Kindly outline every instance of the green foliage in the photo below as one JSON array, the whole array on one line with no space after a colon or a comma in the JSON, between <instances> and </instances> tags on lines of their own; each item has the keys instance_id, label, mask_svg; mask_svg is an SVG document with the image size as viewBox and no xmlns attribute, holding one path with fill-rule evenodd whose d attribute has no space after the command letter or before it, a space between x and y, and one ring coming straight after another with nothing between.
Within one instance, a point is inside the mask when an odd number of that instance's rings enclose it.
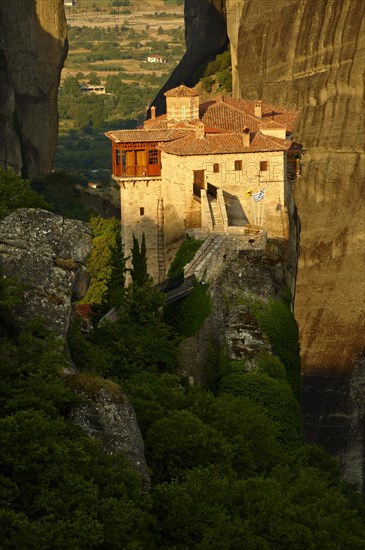
<instances>
[{"instance_id":1,"label":"green foliage","mask_svg":"<svg viewBox=\"0 0 365 550\"><path fill-rule=\"evenodd\" d=\"M285 368L283 364L279 358L275 356L268 353L259 353L255 358L257 365L257 373L265 374L272 378L276 380L286 380L286 373Z\"/></svg>"},{"instance_id":2,"label":"green foliage","mask_svg":"<svg viewBox=\"0 0 365 550\"><path fill-rule=\"evenodd\" d=\"M205 70L201 81L203 89L209 93L211 92L216 79L221 89L227 92L232 92L232 75L231 62L230 47L224 53L217 55L215 59L208 64Z\"/></svg>"},{"instance_id":3,"label":"green foliage","mask_svg":"<svg viewBox=\"0 0 365 550\"><path fill-rule=\"evenodd\" d=\"M47 201L52 205L54 212L62 215L68 218L75 219L80 219L86 221L90 218L91 212L85 208L82 203L81 194L77 187L87 185L87 179L76 173L68 173L62 170L58 170L46 176L40 176L33 179L31 183L33 189L44 196Z\"/></svg>"},{"instance_id":4,"label":"green foliage","mask_svg":"<svg viewBox=\"0 0 365 550\"><path fill-rule=\"evenodd\" d=\"M210 297L208 287L195 281L192 293L181 300L167 305L164 312L164 319L180 335L185 338L192 336L199 330L210 313L212 308L211 298Z\"/></svg>"},{"instance_id":5,"label":"green foliage","mask_svg":"<svg viewBox=\"0 0 365 550\"><path fill-rule=\"evenodd\" d=\"M184 267L186 265L193 259L196 253L204 241L205 240L198 240L191 237L187 236L180 246L170 266L167 276L172 277L181 273L183 273Z\"/></svg>"},{"instance_id":6,"label":"green foliage","mask_svg":"<svg viewBox=\"0 0 365 550\"><path fill-rule=\"evenodd\" d=\"M110 245L109 268L110 266L108 277L106 281L106 285L107 289L103 297L103 304L106 308L110 308L121 305L124 299L125 295L126 265L127 258L125 258L124 251L124 245L122 244L121 229L119 223L115 230L114 242Z\"/></svg>"},{"instance_id":7,"label":"green foliage","mask_svg":"<svg viewBox=\"0 0 365 550\"><path fill-rule=\"evenodd\" d=\"M0 415L0 461L2 474L0 478L0 544L2 548L109 548L138 548L153 544L148 533L148 515L140 495L138 478L121 455L110 456L102 454L96 444L84 436L65 419L64 413L74 397L59 375L60 370L68 366L59 343L47 333L41 323L34 322L20 334L18 342L2 339L0 343L1 362L0 367L1 384Z\"/></svg>"},{"instance_id":8,"label":"green foliage","mask_svg":"<svg viewBox=\"0 0 365 550\"><path fill-rule=\"evenodd\" d=\"M225 468L229 466L231 458L231 449L224 437L218 431L204 423L194 414L185 410L180 411L172 411L167 417L155 422L148 432L146 438L146 449L155 479L161 481L170 480L182 474L186 469L218 463Z\"/></svg>"},{"instance_id":9,"label":"green foliage","mask_svg":"<svg viewBox=\"0 0 365 550\"><path fill-rule=\"evenodd\" d=\"M3 273L3 269L0 264L0 321L5 312L13 305L17 303L20 299L21 293L23 287L17 283L16 279L12 277L8 277Z\"/></svg>"},{"instance_id":10,"label":"green foliage","mask_svg":"<svg viewBox=\"0 0 365 550\"><path fill-rule=\"evenodd\" d=\"M268 416L272 420L276 423L279 429L279 440L285 448L290 448L299 444L302 438L302 421L299 406L293 394L290 386L286 380L275 380L265 374L260 374L256 372L243 373L237 372L232 372L221 379L221 391L229 393L233 395L246 397L263 405Z\"/></svg>"},{"instance_id":11,"label":"green foliage","mask_svg":"<svg viewBox=\"0 0 365 550\"><path fill-rule=\"evenodd\" d=\"M131 275L134 285L141 287L150 280L147 270L147 256L145 239L145 235L143 232L142 236L141 247L139 247L138 240L133 233L133 247L131 251L132 253L132 264Z\"/></svg>"},{"instance_id":12,"label":"green foliage","mask_svg":"<svg viewBox=\"0 0 365 550\"><path fill-rule=\"evenodd\" d=\"M356 512L350 508L340 490L331 488L319 471L302 468L296 477L288 467L270 478L254 477L244 480L240 480L226 472L219 471L213 466L187 471L184 480L159 484L153 492L154 512L158 519L158 548L182 549L187 548L225 550L248 548L252 550L276 550L287 548L298 550L305 548L353 548L362 549L365 539L365 528Z\"/></svg>"},{"instance_id":13,"label":"green foliage","mask_svg":"<svg viewBox=\"0 0 365 550\"><path fill-rule=\"evenodd\" d=\"M293 389L295 396L299 399L300 389L300 356L298 330L297 324L289 307L284 301L277 301L271 300L267 303L256 302L253 306L254 312L259 322L260 328L268 337L274 354L278 356L284 365L287 378Z\"/></svg>"},{"instance_id":14,"label":"green foliage","mask_svg":"<svg viewBox=\"0 0 365 550\"><path fill-rule=\"evenodd\" d=\"M115 239L118 232L120 232L120 223L114 218L107 219L95 216L90 219L90 224L92 231L92 250L87 264L87 268L91 277L91 282L87 292L81 303L90 304L100 304L104 301L104 296L107 290L107 282L110 276L111 270L111 249L115 244Z\"/></svg>"},{"instance_id":15,"label":"green foliage","mask_svg":"<svg viewBox=\"0 0 365 550\"><path fill-rule=\"evenodd\" d=\"M12 170L5 171L0 167L0 218L4 217L13 211L19 208L40 208L50 210L50 206L44 199L44 198L32 190L29 181L23 179Z\"/></svg>"}]
</instances>

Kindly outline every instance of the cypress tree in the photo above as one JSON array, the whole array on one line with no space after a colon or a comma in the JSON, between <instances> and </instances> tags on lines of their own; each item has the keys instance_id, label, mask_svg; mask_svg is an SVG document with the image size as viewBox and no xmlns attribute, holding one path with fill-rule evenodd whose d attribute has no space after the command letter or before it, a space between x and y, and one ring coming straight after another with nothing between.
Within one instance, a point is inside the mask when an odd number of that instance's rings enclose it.
<instances>
[{"instance_id":1,"label":"cypress tree","mask_svg":"<svg viewBox=\"0 0 365 550\"><path fill-rule=\"evenodd\" d=\"M139 247L139 243L137 238L133 234L133 247L131 251L132 253L132 267L131 274L134 285L141 287L142 286L151 279L147 271L147 259L146 250L145 235L143 232L142 236L141 247Z\"/></svg>"},{"instance_id":2,"label":"cypress tree","mask_svg":"<svg viewBox=\"0 0 365 550\"><path fill-rule=\"evenodd\" d=\"M127 271L126 264L127 259L124 254L124 247L122 241L120 227L118 227L116 232L114 244L110 248L110 258L109 263L111 270L107 282L107 290L104 297L104 302L107 307L111 307L120 305L125 293L124 291L126 272Z\"/></svg>"}]
</instances>

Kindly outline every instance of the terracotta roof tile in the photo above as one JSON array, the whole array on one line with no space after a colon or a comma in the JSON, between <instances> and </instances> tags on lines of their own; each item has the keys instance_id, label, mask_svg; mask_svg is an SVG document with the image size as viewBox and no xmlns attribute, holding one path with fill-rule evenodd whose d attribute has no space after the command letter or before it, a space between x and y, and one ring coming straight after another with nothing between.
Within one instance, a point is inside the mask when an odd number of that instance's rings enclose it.
<instances>
[{"instance_id":1,"label":"terracotta roof tile","mask_svg":"<svg viewBox=\"0 0 365 550\"><path fill-rule=\"evenodd\" d=\"M239 153L248 153L262 151L284 151L290 148L292 142L291 141L264 135L259 132L255 135L249 147L243 147L243 136L237 133L213 134L207 134L204 139L194 138L191 135L169 143L163 144L159 147L161 151L181 156L216 154Z\"/></svg>"},{"instance_id":2,"label":"terracotta roof tile","mask_svg":"<svg viewBox=\"0 0 365 550\"><path fill-rule=\"evenodd\" d=\"M254 101L240 100L229 98L220 98L200 104L200 114L203 120L209 125L221 127L229 131L240 131L239 127L242 123L250 128L250 130L256 132L260 128L261 124L271 121L286 127L287 131L293 131L296 122L298 117L298 112L285 109L266 103L262 103L262 118L254 116Z\"/></svg>"},{"instance_id":3,"label":"terracotta roof tile","mask_svg":"<svg viewBox=\"0 0 365 550\"><path fill-rule=\"evenodd\" d=\"M178 129L171 128L169 129L154 129L122 130L118 130L106 132L105 135L114 142L153 142L164 142L178 139L185 136L187 130L182 128Z\"/></svg>"},{"instance_id":4,"label":"terracotta roof tile","mask_svg":"<svg viewBox=\"0 0 365 550\"><path fill-rule=\"evenodd\" d=\"M92 309L92 305L90 304L75 304L74 307L77 314L82 318L86 320L89 320L92 316L93 314Z\"/></svg>"}]
</instances>

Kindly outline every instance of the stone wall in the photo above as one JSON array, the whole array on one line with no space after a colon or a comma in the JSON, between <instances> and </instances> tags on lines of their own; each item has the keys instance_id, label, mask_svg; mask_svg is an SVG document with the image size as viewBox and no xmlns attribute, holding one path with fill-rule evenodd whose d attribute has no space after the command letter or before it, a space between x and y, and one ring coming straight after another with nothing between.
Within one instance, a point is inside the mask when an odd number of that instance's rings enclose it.
<instances>
[{"instance_id":1,"label":"stone wall","mask_svg":"<svg viewBox=\"0 0 365 550\"><path fill-rule=\"evenodd\" d=\"M122 225L122 237L126 256L130 256L131 251L133 244L133 233L141 244L142 234L145 234L148 257L148 268L155 281L158 282L158 260L157 256L158 246L158 233L157 229L158 215L158 205L162 197L161 192L161 178L146 179L140 178L133 180L120 180L121 213ZM130 260L127 265L130 267Z\"/></svg>"},{"instance_id":2,"label":"stone wall","mask_svg":"<svg viewBox=\"0 0 365 550\"><path fill-rule=\"evenodd\" d=\"M224 191L228 214L232 206L234 210L234 216L230 221L235 225L242 225L247 222L255 224L261 221L263 215L263 224L270 238L288 238L287 204L289 200L290 190L288 185L284 186L286 178L284 159L286 155L282 152L260 152L254 153L196 156L189 156L183 157L162 153L163 179L163 190L165 206L170 202L174 204L174 211L170 221L176 232L182 231L187 225L186 221L191 203L194 170L206 170L206 182ZM266 187L265 199L259 203L255 203L250 196L245 196L248 191L256 192ZM268 161L268 171L260 172L260 161ZM235 160L242 160L242 170L235 170ZM169 217L166 212L166 234L169 239ZM212 166L219 163L219 172L215 173Z\"/></svg>"}]
</instances>

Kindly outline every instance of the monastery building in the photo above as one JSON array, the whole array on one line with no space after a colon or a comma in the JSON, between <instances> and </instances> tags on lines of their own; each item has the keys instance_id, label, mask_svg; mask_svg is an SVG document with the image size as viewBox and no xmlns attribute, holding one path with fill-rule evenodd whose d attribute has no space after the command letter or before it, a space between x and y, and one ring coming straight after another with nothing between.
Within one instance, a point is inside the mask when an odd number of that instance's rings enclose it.
<instances>
[{"instance_id":1,"label":"monastery building","mask_svg":"<svg viewBox=\"0 0 365 550\"><path fill-rule=\"evenodd\" d=\"M164 279L166 270L166 250L184 237L186 229L201 228L206 232L241 233L258 226L263 228L271 238L288 239L288 207L292 182L299 169L300 146L291 140L297 113L258 101L248 101L221 97L201 103L195 90L182 85L166 92L166 114L156 117L155 108L151 107L151 118L144 123L143 128L134 130L110 131L105 134L112 140L112 165L113 177L120 187L123 242L127 251L131 249L133 232L139 240L145 232L150 272L157 283Z\"/></svg>"}]
</instances>

